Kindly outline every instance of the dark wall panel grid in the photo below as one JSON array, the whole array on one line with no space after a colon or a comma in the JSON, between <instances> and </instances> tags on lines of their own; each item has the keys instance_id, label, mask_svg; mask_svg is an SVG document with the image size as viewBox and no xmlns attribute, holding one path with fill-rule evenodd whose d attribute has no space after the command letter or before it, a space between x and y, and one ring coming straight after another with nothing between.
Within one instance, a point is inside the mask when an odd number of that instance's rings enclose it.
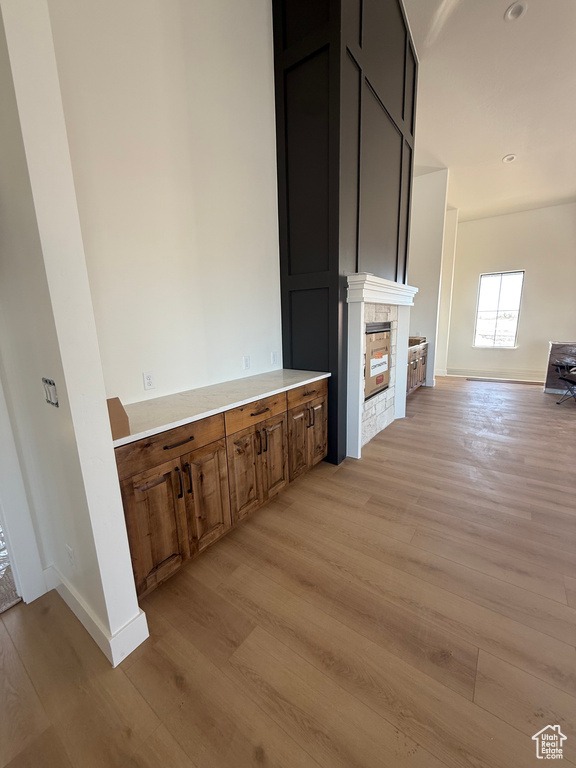
<instances>
[{"instance_id":1,"label":"dark wall panel grid","mask_svg":"<svg viewBox=\"0 0 576 768\"><path fill-rule=\"evenodd\" d=\"M364 0L362 44L364 69L379 97L397 122L402 119L404 104L406 31L402 12L397 2L388 2L381 0Z\"/></svg>"},{"instance_id":2,"label":"dark wall panel grid","mask_svg":"<svg viewBox=\"0 0 576 768\"><path fill-rule=\"evenodd\" d=\"M341 183L340 212L340 271L358 272L359 262L360 175L361 135L362 73L352 53L347 49L342 71L342 88L341 147L340 179Z\"/></svg>"},{"instance_id":3,"label":"dark wall panel grid","mask_svg":"<svg viewBox=\"0 0 576 768\"><path fill-rule=\"evenodd\" d=\"M284 106L286 146L285 152L287 180L288 260L288 270L291 275L327 271L329 267L328 257L329 237L329 197L327 180L329 172L329 48L324 48L285 72L284 88L285 102Z\"/></svg>"},{"instance_id":4,"label":"dark wall panel grid","mask_svg":"<svg viewBox=\"0 0 576 768\"><path fill-rule=\"evenodd\" d=\"M360 236L359 271L372 273L390 280L396 280L399 231L402 165L402 136L368 81L365 81L363 100L362 129L362 153L360 169Z\"/></svg>"}]
</instances>

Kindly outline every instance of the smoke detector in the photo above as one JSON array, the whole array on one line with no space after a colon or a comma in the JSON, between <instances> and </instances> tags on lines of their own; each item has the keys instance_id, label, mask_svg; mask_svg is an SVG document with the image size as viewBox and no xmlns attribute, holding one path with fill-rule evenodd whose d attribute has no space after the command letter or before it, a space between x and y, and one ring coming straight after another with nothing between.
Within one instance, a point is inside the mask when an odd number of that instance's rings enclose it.
<instances>
[{"instance_id":1,"label":"smoke detector","mask_svg":"<svg viewBox=\"0 0 576 768\"><path fill-rule=\"evenodd\" d=\"M527 2L524 0L519 0L518 2L514 2L506 11L504 15L504 20L508 22L516 21L522 17L526 13L527 9Z\"/></svg>"}]
</instances>

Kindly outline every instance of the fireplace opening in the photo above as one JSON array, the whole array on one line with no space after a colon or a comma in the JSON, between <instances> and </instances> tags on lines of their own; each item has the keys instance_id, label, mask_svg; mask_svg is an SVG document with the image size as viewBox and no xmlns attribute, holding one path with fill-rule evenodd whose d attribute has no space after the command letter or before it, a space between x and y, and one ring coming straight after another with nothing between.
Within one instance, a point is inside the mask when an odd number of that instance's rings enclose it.
<instances>
[{"instance_id":1,"label":"fireplace opening","mask_svg":"<svg viewBox=\"0 0 576 768\"><path fill-rule=\"evenodd\" d=\"M391 332L391 322L372 322L366 324L366 348L364 376L365 380L365 402L369 400L388 388L390 384Z\"/></svg>"}]
</instances>

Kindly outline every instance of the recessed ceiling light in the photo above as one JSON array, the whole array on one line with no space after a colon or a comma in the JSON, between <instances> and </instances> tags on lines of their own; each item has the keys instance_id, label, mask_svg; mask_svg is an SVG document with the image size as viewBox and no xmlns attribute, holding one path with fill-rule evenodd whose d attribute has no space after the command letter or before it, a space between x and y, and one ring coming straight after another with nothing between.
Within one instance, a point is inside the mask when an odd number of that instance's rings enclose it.
<instances>
[{"instance_id":1,"label":"recessed ceiling light","mask_svg":"<svg viewBox=\"0 0 576 768\"><path fill-rule=\"evenodd\" d=\"M509 22L518 20L526 13L527 9L527 2L524 0L519 0L518 2L514 2L506 11L504 15L504 19Z\"/></svg>"},{"instance_id":2,"label":"recessed ceiling light","mask_svg":"<svg viewBox=\"0 0 576 768\"><path fill-rule=\"evenodd\" d=\"M508 154L502 158L502 162L505 163L510 163L514 162L517 158L518 157L514 154Z\"/></svg>"}]
</instances>

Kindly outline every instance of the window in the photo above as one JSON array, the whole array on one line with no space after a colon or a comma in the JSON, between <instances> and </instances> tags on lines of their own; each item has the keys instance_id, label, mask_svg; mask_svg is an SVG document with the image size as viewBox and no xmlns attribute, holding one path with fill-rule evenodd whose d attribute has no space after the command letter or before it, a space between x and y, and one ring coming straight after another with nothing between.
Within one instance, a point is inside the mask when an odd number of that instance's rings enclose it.
<instances>
[{"instance_id":1,"label":"window","mask_svg":"<svg viewBox=\"0 0 576 768\"><path fill-rule=\"evenodd\" d=\"M480 278L474 340L474 347L515 347L524 275L524 271L484 274Z\"/></svg>"}]
</instances>

